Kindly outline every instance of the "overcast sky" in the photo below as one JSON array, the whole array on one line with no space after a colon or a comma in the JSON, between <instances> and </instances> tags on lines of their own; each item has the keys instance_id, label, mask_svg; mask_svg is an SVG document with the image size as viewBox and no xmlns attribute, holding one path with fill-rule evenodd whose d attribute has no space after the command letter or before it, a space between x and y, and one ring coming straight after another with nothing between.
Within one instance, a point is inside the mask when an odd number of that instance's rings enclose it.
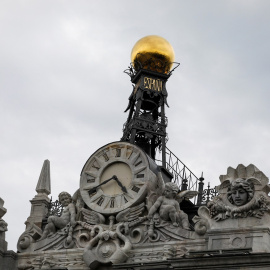
<instances>
[{"instance_id":1,"label":"overcast sky","mask_svg":"<svg viewBox=\"0 0 270 270\"><path fill-rule=\"evenodd\" d=\"M128 115L124 113L132 87L130 79L123 71L129 66L131 50L136 41L147 35L159 35L167 39L175 49L175 59L182 64L173 74L167 84L169 107L166 111L169 121L167 131L169 136L168 147L198 176L204 171L205 181L214 186L219 184L219 174L225 174L228 166L236 167L240 162L246 166L253 163L269 177L270 129L270 90L270 53L270 1L251 0L201 1L125 1L19 1L1 0L0 5L0 175L1 186L0 194L8 211L4 218L8 225L6 236L8 248L16 251L17 240L24 231L24 223L30 213L31 205L29 201L36 195L35 190L44 159L49 159L51 163L51 178L53 201L62 190L73 194L79 187L80 171L88 158L96 149L110 142L119 140L122 135L122 127Z\"/></svg>"}]
</instances>

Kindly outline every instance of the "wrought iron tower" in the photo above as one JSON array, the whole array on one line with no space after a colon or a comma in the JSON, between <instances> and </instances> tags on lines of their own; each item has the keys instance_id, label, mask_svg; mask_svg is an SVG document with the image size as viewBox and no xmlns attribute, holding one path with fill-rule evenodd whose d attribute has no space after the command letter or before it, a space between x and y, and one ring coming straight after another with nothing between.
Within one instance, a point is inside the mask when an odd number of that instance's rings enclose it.
<instances>
[{"instance_id":1,"label":"wrought iron tower","mask_svg":"<svg viewBox=\"0 0 270 270\"><path fill-rule=\"evenodd\" d=\"M133 85L133 89L129 99L129 103L125 112L129 111L128 117L123 129L123 136L121 140L130 142L139 146L151 157L155 160L157 148L162 152L162 167L166 168L166 135L167 119L165 113L165 105L167 105L167 96L166 83L172 72L179 64L179 62L173 70L171 70L174 58L174 53L172 47L167 41L160 37L154 36L148 36L138 41L135 45L132 52L132 61L131 65L125 72L131 77L131 81ZM151 43L154 38L155 49ZM157 44L161 44L161 46L157 48Z\"/></svg>"}]
</instances>

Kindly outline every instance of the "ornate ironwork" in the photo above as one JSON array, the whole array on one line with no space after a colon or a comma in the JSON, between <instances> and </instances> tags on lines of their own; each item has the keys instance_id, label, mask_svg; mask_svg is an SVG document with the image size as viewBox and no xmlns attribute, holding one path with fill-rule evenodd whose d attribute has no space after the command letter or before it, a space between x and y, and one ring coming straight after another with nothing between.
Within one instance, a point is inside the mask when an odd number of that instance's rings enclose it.
<instances>
[{"instance_id":1,"label":"ornate ironwork","mask_svg":"<svg viewBox=\"0 0 270 270\"><path fill-rule=\"evenodd\" d=\"M165 149L167 120L164 107L167 103L167 97L166 82L170 75L156 72L151 69L142 69L138 70L131 66L125 72L132 78L133 88L131 95L129 98L129 103L125 112L130 111L126 122L123 127L123 134L122 141L128 141L142 147L154 160L155 158L156 148L160 147L164 150Z\"/></svg>"},{"instance_id":2,"label":"ornate ironwork","mask_svg":"<svg viewBox=\"0 0 270 270\"><path fill-rule=\"evenodd\" d=\"M124 70L124 74L125 73L131 77L131 80L136 74L136 72L132 64L132 62L128 68Z\"/></svg>"},{"instance_id":3,"label":"ornate ironwork","mask_svg":"<svg viewBox=\"0 0 270 270\"><path fill-rule=\"evenodd\" d=\"M41 227L43 231L45 227L47 225L47 221L50 216L61 216L63 209L64 208L58 200L57 200L53 202L51 197L50 201L47 207L47 213L45 217L46 218L43 218Z\"/></svg>"},{"instance_id":4,"label":"ornate ironwork","mask_svg":"<svg viewBox=\"0 0 270 270\"><path fill-rule=\"evenodd\" d=\"M135 60L135 61L131 63L129 67L125 70L124 69L124 73L128 74L131 78L131 79L134 78L138 71L142 69L150 70L158 73L162 73L166 74L171 75L174 70L181 64L177 62L174 62L170 63L161 59L157 59L149 58L151 59L147 59L144 61L140 61L136 59ZM170 69L171 64L172 64L176 65L175 66L171 71ZM143 54L140 54L139 52L138 57L143 56Z\"/></svg>"},{"instance_id":5,"label":"ornate ironwork","mask_svg":"<svg viewBox=\"0 0 270 270\"><path fill-rule=\"evenodd\" d=\"M51 199L48 207L48 211L46 217L53 216L61 216L63 209L64 208L58 200L57 200L53 202L52 201L52 197Z\"/></svg>"},{"instance_id":6,"label":"ornate ironwork","mask_svg":"<svg viewBox=\"0 0 270 270\"><path fill-rule=\"evenodd\" d=\"M207 189L203 190L202 197L201 205L202 204L206 204L215 197L218 196L219 193L218 193L216 185L214 188L210 188L210 184L208 181L208 184Z\"/></svg>"},{"instance_id":7,"label":"ornate ironwork","mask_svg":"<svg viewBox=\"0 0 270 270\"><path fill-rule=\"evenodd\" d=\"M155 133L155 135L163 136L167 136L166 135L167 118L165 118L165 122L163 124L163 122L160 116L159 116L157 120L155 121L150 113L142 112L140 112L138 116L139 117L134 117L132 121L126 122L123 127L123 134L129 134L133 128L146 132Z\"/></svg>"}]
</instances>

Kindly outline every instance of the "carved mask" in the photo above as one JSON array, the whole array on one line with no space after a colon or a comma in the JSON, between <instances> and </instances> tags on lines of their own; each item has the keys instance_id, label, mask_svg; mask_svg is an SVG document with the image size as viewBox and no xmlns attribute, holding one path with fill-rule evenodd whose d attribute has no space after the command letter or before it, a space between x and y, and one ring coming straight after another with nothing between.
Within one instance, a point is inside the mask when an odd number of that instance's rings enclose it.
<instances>
[{"instance_id":1,"label":"carved mask","mask_svg":"<svg viewBox=\"0 0 270 270\"><path fill-rule=\"evenodd\" d=\"M247 203L248 198L248 194L243 188L240 188L232 190L232 194L231 195L234 205L239 206L241 206Z\"/></svg>"},{"instance_id":2,"label":"carved mask","mask_svg":"<svg viewBox=\"0 0 270 270\"><path fill-rule=\"evenodd\" d=\"M155 225L159 225L160 223L160 218L158 213L155 213L153 217L153 221Z\"/></svg>"},{"instance_id":3,"label":"carved mask","mask_svg":"<svg viewBox=\"0 0 270 270\"><path fill-rule=\"evenodd\" d=\"M244 205L252 199L254 195L254 186L251 182L250 184L246 179L237 178L239 179L237 179L233 181L228 189L228 194L227 192L228 199L233 205L240 206Z\"/></svg>"}]
</instances>

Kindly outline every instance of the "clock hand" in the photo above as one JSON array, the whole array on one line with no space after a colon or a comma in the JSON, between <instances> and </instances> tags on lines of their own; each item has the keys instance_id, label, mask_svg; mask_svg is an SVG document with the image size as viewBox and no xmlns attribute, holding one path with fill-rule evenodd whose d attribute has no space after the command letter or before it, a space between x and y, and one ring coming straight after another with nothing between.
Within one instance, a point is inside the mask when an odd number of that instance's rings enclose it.
<instances>
[{"instance_id":1,"label":"clock hand","mask_svg":"<svg viewBox=\"0 0 270 270\"><path fill-rule=\"evenodd\" d=\"M126 188L120 181L117 177L117 176L114 175L114 177L113 175L114 179L118 184L121 188L121 190L125 193L127 193L127 189Z\"/></svg>"},{"instance_id":2,"label":"clock hand","mask_svg":"<svg viewBox=\"0 0 270 270\"><path fill-rule=\"evenodd\" d=\"M93 188L88 191L89 195L96 192L99 187L107 183L113 179L115 179L115 176L117 178L115 175L114 176L106 180L97 186Z\"/></svg>"}]
</instances>

